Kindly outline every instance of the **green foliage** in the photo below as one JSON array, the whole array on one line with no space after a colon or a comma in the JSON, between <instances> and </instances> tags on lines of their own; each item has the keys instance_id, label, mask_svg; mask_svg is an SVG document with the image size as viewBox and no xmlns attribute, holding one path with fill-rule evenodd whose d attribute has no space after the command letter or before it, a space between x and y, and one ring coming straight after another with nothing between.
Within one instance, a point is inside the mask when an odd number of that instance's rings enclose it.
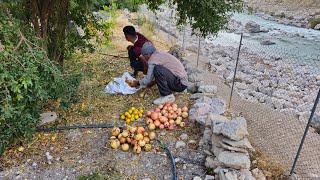
<instances>
[{"instance_id":1,"label":"green foliage","mask_svg":"<svg viewBox=\"0 0 320 180\"><path fill-rule=\"evenodd\" d=\"M108 45L111 43L111 39L112 33L116 23L116 17L118 17L118 15L116 11L117 9L118 8L116 3L113 3L108 6L103 6L103 10L98 12L103 15L104 14L107 16L109 16L109 19L103 19L98 22L99 26L100 29L102 30L104 38L103 37L104 42L103 43L107 45Z\"/></svg>"},{"instance_id":2,"label":"green foliage","mask_svg":"<svg viewBox=\"0 0 320 180\"><path fill-rule=\"evenodd\" d=\"M31 138L34 132L39 119L39 115L42 105L49 99L58 98L66 102L73 99L80 81L79 76L68 75L64 76L59 68L48 59L46 52L39 47L41 43L32 29L21 22L21 21L8 16L9 12L5 14L1 10L0 15L0 42L2 47L0 54L0 156L6 148L12 144L17 143L26 138Z\"/></svg>"},{"instance_id":3,"label":"green foliage","mask_svg":"<svg viewBox=\"0 0 320 180\"><path fill-rule=\"evenodd\" d=\"M114 180L118 180L125 179L121 174L114 171L107 170L107 174L104 175L98 172L91 173L87 175L83 175L79 177L78 176L78 180L112 180L110 179Z\"/></svg>"},{"instance_id":4,"label":"green foliage","mask_svg":"<svg viewBox=\"0 0 320 180\"><path fill-rule=\"evenodd\" d=\"M93 52L95 43L91 38L97 38L99 27L100 27L92 12L98 10L107 2L104 0L70 0L66 1L64 0L46 1L24 0L3 0L2 6L4 6L11 11L13 17L18 19L24 22L24 26L31 28L33 28L36 33L37 37L41 39L43 44L42 46L47 52L49 59L53 60L59 63L62 68L64 59L69 57L76 50ZM79 34L78 31L79 28L83 29L84 34ZM0 6L0 11L4 10Z\"/></svg>"},{"instance_id":5,"label":"green foliage","mask_svg":"<svg viewBox=\"0 0 320 180\"><path fill-rule=\"evenodd\" d=\"M226 0L228 1L222 0L217 1L215 0L185 0L181 1L175 0L169 0L169 5L174 8L175 6L178 13L177 18L177 25L183 25L187 23L190 24L195 33L197 33L205 37L210 34L214 34L218 33L221 29L225 27L229 19L230 14L233 12L240 11L243 5L242 0ZM155 10L162 4L164 3L163 0L148 0L147 3L151 9Z\"/></svg>"},{"instance_id":6,"label":"green foliage","mask_svg":"<svg viewBox=\"0 0 320 180\"><path fill-rule=\"evenodd\" d=\"M105 180L105 179L100 173L96 173L96 172L88 175L84 175L79 177L79 180Z\"/></svg>"},{"instance_id":7,"label":"green foliage","mask_svg":"<svg viewBox=\"0 0 320 180\"><path fill-rule=\"evenodd\" d=\"M320 24L320 18L314 18L310 20L309 23L311 28L316 28L314 27L318 24Z\"/></svg>"},{"instance_id":8,"label":"green foliage","mask_svg":"<svg viewBox=\"0 0 320 180\"><path fill-rule=\"evenodd\" d=\"M247 7L247 10L249 14L253 14L254 10L253 7L249 7L251 6Z\"/></svg>"},{"instance_id":9,"label":"green foliage","mask_svg":"<svg viewBox=\"0 0 320 180\"><path fill-rule=\"evenodd\" d=\"M139 7L139 5L143 4L146 1L142 0L115 0L117 1L113 1L118 5L118 7L122 9L126 8L130 11L133 12L137 12L137 11Z\"/></svg>"}]
</instances>

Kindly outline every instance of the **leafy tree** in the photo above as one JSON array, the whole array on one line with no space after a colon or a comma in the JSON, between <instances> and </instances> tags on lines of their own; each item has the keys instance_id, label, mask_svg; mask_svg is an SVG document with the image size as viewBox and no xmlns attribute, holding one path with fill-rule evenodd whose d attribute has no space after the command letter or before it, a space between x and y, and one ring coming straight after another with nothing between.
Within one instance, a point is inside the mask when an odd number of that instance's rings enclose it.
<instances>
[{"instance_id":1,"label":"leafy tree","mask_svg":"<svg viewBox=\"0 0 320 180\"><path fill-rule=\"evenodd\" d=\"M92 12L98 8L102 7L101 5L106 2L102 0L4 0L1 4L9 9L13 17L21 20L25 25L33 28L37 35L37 37L41 39L43 48L47 50L49 59L56 61L62 66L65 58L77 49L93 51L93 45L89 40L98 34L89 33L99 28L99 25ZM80 37L80 36L77 32L75 25L84 29L85 34Z\"/></svg>"},{"instance_id":2,"label":"leafy tree","mask_svg":"<svg viewBox=\"0 0 320 180\"><path fill-rule=\"evenodd\" d=\"M39 113L42 102L57 94L55 90L61 88L62 76L61 71L46 57L46 52L37 46L40 43L35 34L30 28L25 28L22 22L13 18L1 11L0 12L0 98L0 156L7 146L18 141L20 138L31 137L34 131L39 118Z\"/></svg>"},{"instance_id":3,"label":"leafy tree","mask_svg":"<svg viewBox=\"0 0 320 180\"><path fill-rule=\"evenodd\" d=\"M216 34L220 30L225 27L228 21L229 17L232 12L240 11L242 8L242 4L243 4L242 0L169 0L168 2L171 7L176 7L177 15L177 25L183 25L189 23L194 31L199 31L201 35L205 37L210 34ZM158 9L161 4L166 2L163 0L145 0L150 9L154 10Z\"/></svg>"}]
</instances>

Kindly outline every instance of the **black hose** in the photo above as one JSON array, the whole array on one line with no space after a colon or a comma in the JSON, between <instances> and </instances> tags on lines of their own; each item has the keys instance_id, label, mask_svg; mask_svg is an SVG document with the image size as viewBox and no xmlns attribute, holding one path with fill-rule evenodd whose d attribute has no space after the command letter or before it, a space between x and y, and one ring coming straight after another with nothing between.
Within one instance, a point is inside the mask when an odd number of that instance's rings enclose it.
<instances>
[{"instance_id":1,"label":"black hose","mask_svg":"<svg viewBox=\"0 0 320 180\"><path fill-rule=\"evenodd\" d=\"M65 126L55 127L51 127L47 128L39 127L35 130L38 132L46 132L59 131L63 130L80 129L86 129L103 128L113 128L114 126L114 124L91 124L87 125L77 125Z\"/></svg>"},{"instance_id":2,"label":"black hose","mask_svg":"<svg viewBox=\"0 0 320 180\"><path fill-rule=\"evenodd\" d=\"M177 176L176 166L174 158L170 150L167 146L167 145L163 143L159 140L157 140L157 141L162 149L164 149L167 155L170 159L171 163L172 176L172 180L176 180L178 179Z\"/></svg>"}]
</instances>

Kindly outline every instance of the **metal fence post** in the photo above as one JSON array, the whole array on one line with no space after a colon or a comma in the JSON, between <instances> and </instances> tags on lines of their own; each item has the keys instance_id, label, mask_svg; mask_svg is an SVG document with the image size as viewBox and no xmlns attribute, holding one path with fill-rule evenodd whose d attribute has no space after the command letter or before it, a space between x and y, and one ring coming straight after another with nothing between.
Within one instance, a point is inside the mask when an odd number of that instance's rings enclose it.
<instances>
[{"instance_id":1,"label":"metal fence post","mask_svg":"<svg viewBox=\"0 0 320 180\"><path fill-rule=\"evenodd\" d=\"M201 36L199 36L198 45L197 59L197 68L199 64L200 48Z\"/></svg>"},{"instance_id":2,"label":"metal fence post","mask_svg":"<svg viewBox=\"0 0 320 180\"><path fill-rule=\"evenodd\" d=\"M182 47L183 53L185 50L185 32L186 34L185 30L186 32L185 27L184 25L183 30L183 36L182 43Z\"/></svg>"},{"instance_id":3,"label":"metal fence post","mask_svg":"<svg viewBox=\"0 0 320 180\"><path fill-rule=\"evenodd\" d=\"M301 152L305 139L309 129L310 125L311 122L318 104L320 96L320 88L316 98L313 108L312 108L310 116L306 127L302 138L296 155L290 172L290 177L293 174L296 164Z\"/></svg>"},{"instance_id":4,"label":"metal fence post","mask_svg":"<svg viewBox=\"0 0 320 180\"><path fill-rule=\"evenodd\" d=\"M231 105L232 98L233 94L235 79L238 65L240 53L241 48L242 44L243 34L242 32L241 35L239 46L237 57L236 62L235 71L234 69L234 74L232 82L232 86L231 89L229 102L228 109L230 109Z\"/></svg>"}]
</instances>

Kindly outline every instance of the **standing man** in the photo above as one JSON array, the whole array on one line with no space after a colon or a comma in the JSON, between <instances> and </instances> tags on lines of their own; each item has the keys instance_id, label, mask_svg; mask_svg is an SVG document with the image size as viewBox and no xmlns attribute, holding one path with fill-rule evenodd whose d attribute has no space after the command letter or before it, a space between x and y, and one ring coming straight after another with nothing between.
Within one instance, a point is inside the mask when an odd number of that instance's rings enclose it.
<instances>
[{"instance_id":1,"label":"standing man","mask_svg":"<svg viewBox=\"0 0 320 180\"><path fill-rule=\"evenodd\" d=\"M157 86L159 90L161 96L152 103L159 105L167 102L171 103L175 101L174 92L181 92L188 88L188 82L187 73L183 65L177 58L170 54L166 52L157 52L155 48L149 41L142 46L141 52L148 64L148 68L147 75L142 79L138 81L134 81L128 84L132 87L145 86L152 84L152 80L154 79Z\"/></svg>"},{"instance_id":2,"label":"standing man","mask_svg":"<svg viewBox=\"0 0 320 180\"><path fill-rule=\"evenodd\" d=\"M134 45L130 45L127 47L130 64L131 68L134 70L133 75L135 78L140 70L141 71L145 74L147 73L147 63L144 57L142 56L141 55L141 49L144 43L149 42L150 42L146 37L141 34L137 32L133 26L125 26L123 29L124 34L127 41L131 42Z\"/></svg>"}]
</instances>

